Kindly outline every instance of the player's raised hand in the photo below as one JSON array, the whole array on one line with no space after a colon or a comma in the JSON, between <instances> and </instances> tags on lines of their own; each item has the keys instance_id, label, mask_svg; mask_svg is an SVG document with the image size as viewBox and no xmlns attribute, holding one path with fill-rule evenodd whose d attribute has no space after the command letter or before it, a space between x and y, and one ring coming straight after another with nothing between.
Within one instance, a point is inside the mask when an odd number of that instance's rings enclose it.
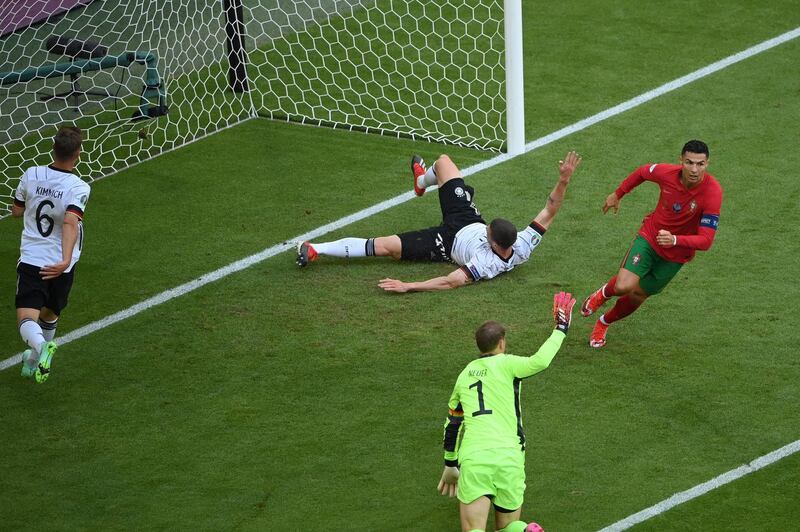
<instances>
[{"instance_id":1,"label":"player's raised hand","mask_svg":"<svg viewBox=\"0 0 800 532\"><path fill-rule=\"evenodd\" d=\"M443 495L454 497L457 492L458 481L460 473L458 467L445 466L441 479L438 485L437 490Z\"/></svg>"},{"instance_id":2,"label":"player's raised hand","mask_svg":"<svg viewBox=\"0 0 800 532\"><path fill-rule=\"evenodd\" d=\"M582 160L581 156L574 151L569 151L564 159L559 161L559 177L561 182L565 183L569 183L571 176Z\"/></svg>"},{"instance_id":3,"label":"player's raised hand","mask_svg":"<svg viewBox=\"0 0 800 532\"><path fill-rule=\"evenodd\" d=\"M379 287L383 289L388 292L404 293L409 291L409 286L405 283L401 281L393 279L386 278L379 281Z\"/></svg>"},{"instance_id":4,"label":"player's raised hand","mask_svg":"<svg viewBox=\"0 0 800 532\"><path fill-rule=\"evenodd\" d=\"M553 310L553 315L556 329L560 330L566 334L570 326L573 308L576 302L575 298L569 293L562 291L554 295Z\"/></svg>"},{"instance_id":5,"label":"player's raised hand","mask_svg":"<svg viewBox=\"0 0 800 532\"><path fill-rule=\"evenodd\" d=\"M613 209L615 215L618 213L620 202L620 198L618 198L615 192L612 192L606 199L602 209L605 215L609 209Z\"/></svg>"}]
</instances>

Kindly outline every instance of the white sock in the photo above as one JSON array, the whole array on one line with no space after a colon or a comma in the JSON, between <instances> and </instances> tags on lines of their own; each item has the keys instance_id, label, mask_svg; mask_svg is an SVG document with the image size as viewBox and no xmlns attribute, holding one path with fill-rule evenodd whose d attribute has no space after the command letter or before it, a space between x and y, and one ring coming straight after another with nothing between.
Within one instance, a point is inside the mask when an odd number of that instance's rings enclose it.
<instances>
[{"instance_id":1,"label":"white sock","mask_svg":"<svg viewBox=\"0 0 800 532\"><path fill-rule=\"evenodd\" d=\"M435 161L434 164L428 167L426 173L418 180L422 182L417 184L422 186L422 188L426 188L433 185L437 184L437 179L435 169Z\"/></svg>"},{"instance_id":2,"label":"white sock","mask_svg":"<svg viewBox=\"0 0 800 532\"><path fill-rule=\"evenodd\" d=\"M20 323L19 328L20 334L23 340L33 349L35 356L32 354L31 358L38 358L42 344L46 343L41 327L32 319L25 319Z\"/></svg>"},{"instance_id":3,"label":"white sock","mask_svg":"<svg viewBox=\"0 0 800 532\"><path fill-rule=\"evenodd\" d=\"M48 342L53 340L55 336L58 320L50 322L39 319L39 325L42 330L42 334L46 342Z\"/></svg>"},{"instance_id":4,"label":"white sock","mask_svg":"<svg viewBox=\"0 0 800 532\"><path fill-rule=\"evenodd\" d=\"M336 241L325 243L312 243L312 246L318 254L347 258L371 256L374 255L374 239L352 238L344 238Z\"/></svg>"}]
</instances>

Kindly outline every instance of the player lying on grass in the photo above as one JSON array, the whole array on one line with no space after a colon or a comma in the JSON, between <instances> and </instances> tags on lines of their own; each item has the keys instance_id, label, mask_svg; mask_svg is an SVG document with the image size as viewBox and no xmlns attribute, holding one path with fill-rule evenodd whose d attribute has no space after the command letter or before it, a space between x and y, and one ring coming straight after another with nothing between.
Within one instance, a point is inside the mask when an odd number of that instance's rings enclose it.
<instances>
[{"instance_id":1,"label":"player lying on grass","mask_svg":"<svg viewBox=\"0 0 800 532\"><path fill-rule=\"evenodd\" d=\"M575 300L569 293L561 292L554 296L553 311L556 329L533 356L523 357L506 354L505 329L499 322L487 321L474 333L480 356L468 364L458 377L448 404L449 415L445 424L443 442L445 467L437 489L444 495L458 496L462 531L484 531L492 504L495 511L495 529L507 532L534 532L542 529L535 523L527 524L519 520L525 488L525 439L519 403L522 380L546 369L558 351L567 333Z\"/></svg>"},{"instance_id":2,"label":"player lying on grass","mask_svg":"<svg viewBox=\"0 0 800 532\"><path fill-rule=\"evenodd\" d=\"M453 262L461 267L447 275L420 282L404 282L393 279L382 279L378 286L391 292L431 291L455 288L483 279L490 279L527 261L542 239L561 206L571 177L582 159L577 153L571 150L559 164L559 178L544 207L524 230L518 232L513 223L497 217L487 225L473 200L475 192L471 186L466 185L458 168L447 155L442 155L427 169L421 157L413 156L411 164L415 193L420 197L427 187L438 184L438 194L442 217L441 225L422 230L375 238L348 238L326 243L303 242L298 246L297 263L301 268L323 255L339 257L389 256L398 260L414 260L438 262Z\"/></svg>"},{"instance_id":3,"label":"player lying on grass","mask_svg":"<svg viewBox=\"0 0 800 532\"><path fill-rule=\"evenodd\" d=\"M613 308L599 317L588 341L592 347L599 348L605 345L607 330L610 324L632 314L648 298L662 291L684 264L692 260L697 250L708 250L713 243L718 225L722 200L722 188L716 179L705 171L709 161L709 149L703 141L691 140L685 144L681 152L680 165L660 164L649 164L636 169L607 197L603 206L603 214L612 208L617 214L621 198L645 181L653 181L660 187L660 196L655 210L646 216L616 275L587 298L582 305L581 314L587 317L595 312L612 297L618 297Z\"/></svg>"},{"instance_id":4,"label":"player lying on grass","mask_svg":"<svg viewBox=\"0 0 800 532\"><path fill-rule=\"evenodd\" d=\"M54 138L53 165L32 167L24 173L15 192L12 216L23 217L24 223L21 239L21 253L17 266L16 305L17 320L21 337L32 348L23 353L22 376L43 383L48 379L52 357L58 347L53 341L59 316L66 306L73 281L75 266L80 257L83 241L82 219L91 188L74 174L73 170L81 153L82 132L76 127L61 127Z\"/></svg>"}]
</instances>

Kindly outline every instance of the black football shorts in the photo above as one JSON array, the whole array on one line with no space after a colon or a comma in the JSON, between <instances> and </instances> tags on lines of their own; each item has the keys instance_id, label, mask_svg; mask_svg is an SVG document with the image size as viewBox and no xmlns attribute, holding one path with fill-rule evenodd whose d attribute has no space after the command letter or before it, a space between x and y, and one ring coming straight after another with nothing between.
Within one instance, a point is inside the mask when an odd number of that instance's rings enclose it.
<instances>
[{"instance_id":1,"label":"black football shorts","mask_svg":"<svg viewBox=\"0 0 800 532\"><path fill-rule=\"evenodd\" d=\"M45 306L58 316L67 305L69 295L73 282L76 265L69 273L62 273L59 277L49 280L42 280L40 273L40 268L24 263L19 263L17 267L17 282L15 302L17 308L41 309Z\"/></svg>"},{"instance_id":2,"label":"black football shorts","mask_svg":"<svg viewBox=\"0 0 800 532\"><path fill-rule=\"evenodd\" d=\"M398 234L402 244L401 256L402 260L421 260L437 262L450 262L450 254L455 236L461 228L474 223L485 223L479 211L473 202L474 188L465 185L463 178L456 178L448 181L438 190L439 199L442 216L442 225L421 230Z\"/></svg>"}]
</instances>

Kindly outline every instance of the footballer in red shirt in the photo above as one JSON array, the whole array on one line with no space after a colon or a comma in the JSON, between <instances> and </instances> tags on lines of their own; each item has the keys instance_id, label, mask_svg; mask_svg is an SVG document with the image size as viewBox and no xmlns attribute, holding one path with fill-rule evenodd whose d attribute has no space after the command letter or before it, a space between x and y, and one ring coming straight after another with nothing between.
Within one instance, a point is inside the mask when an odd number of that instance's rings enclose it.
<instances>
[{"instance_id":1,"label":"footballer in red shirt","mask_svg":"<svg viewBox=\"0 0 800 532\"><path fill-rule=\"evenodd\" d=\"M719 221L722 199L722 189L718 181L706 171L709 160L708 146L700 140L690 140L682 149L679 165L651 164L637 168L605 200L603 214L612 208L617 213L621 199L644 181L653 181L661 188L657 207L644 220L616 275L587 298L581 308L582 315L587 317L595 312L612 297L618 297L613 308L599 317L590 336L589 345L596 348L604 346L609 325L633 313L647 298L660 292L686 263L692 260L696 251L709 249L714 240Z\"/></svg>"}]
</instances>

